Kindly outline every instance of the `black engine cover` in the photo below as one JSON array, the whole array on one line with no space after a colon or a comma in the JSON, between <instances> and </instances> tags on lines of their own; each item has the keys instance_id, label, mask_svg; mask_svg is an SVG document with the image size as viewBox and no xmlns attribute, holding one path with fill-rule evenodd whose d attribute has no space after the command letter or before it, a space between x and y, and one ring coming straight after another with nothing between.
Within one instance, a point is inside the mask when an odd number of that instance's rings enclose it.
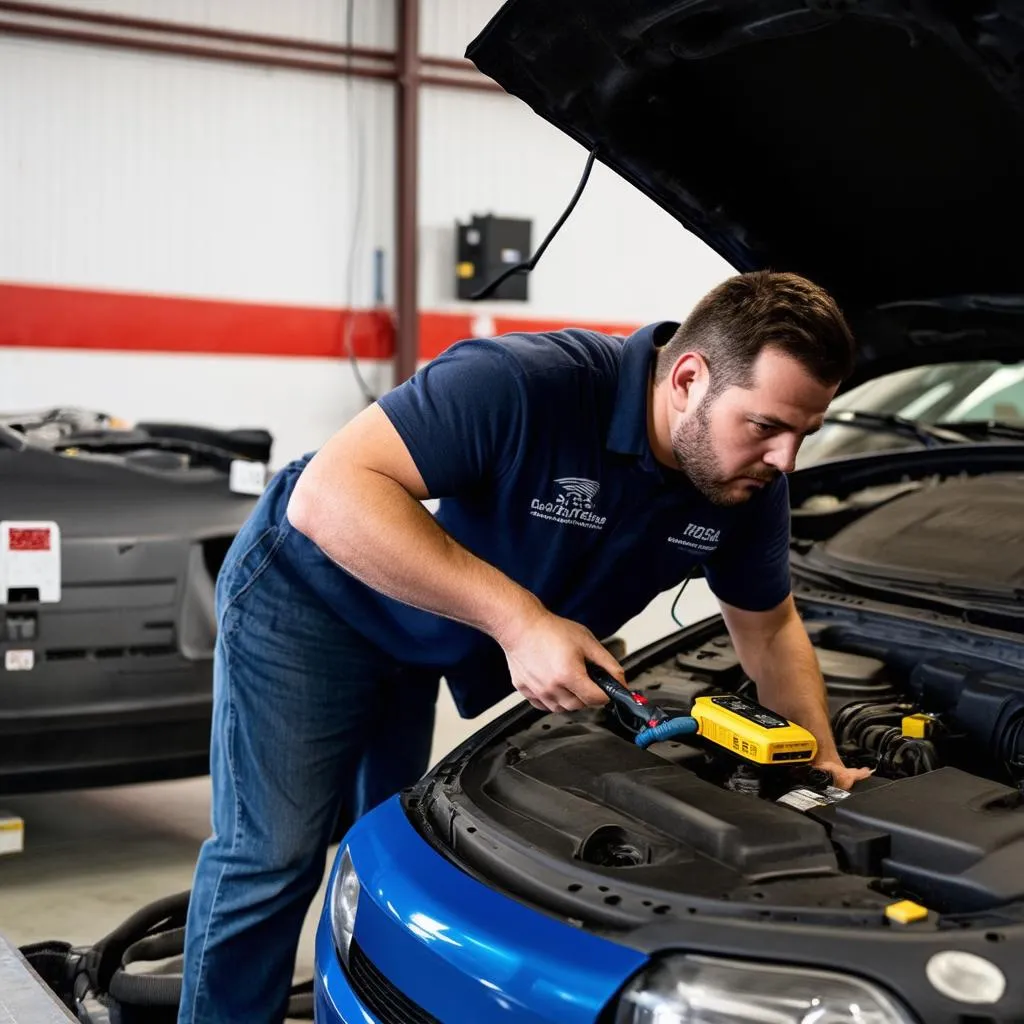
<instances>
[{"instance_id":1,"label":"black engine cover","mask_svg":"<svg viewBox=\"0 0 1024 1024\"><path fill-rule=\"evenodd\" d=\"M907 890L935 910L950 913L986 910L1024 897L1024 805L1018 791L949 766L920 776L884 783L877 779L871 789L854 790L846 800L810 814L832 828L832 839L857 872L897 878Z\"/></svg>"}]
</instances>

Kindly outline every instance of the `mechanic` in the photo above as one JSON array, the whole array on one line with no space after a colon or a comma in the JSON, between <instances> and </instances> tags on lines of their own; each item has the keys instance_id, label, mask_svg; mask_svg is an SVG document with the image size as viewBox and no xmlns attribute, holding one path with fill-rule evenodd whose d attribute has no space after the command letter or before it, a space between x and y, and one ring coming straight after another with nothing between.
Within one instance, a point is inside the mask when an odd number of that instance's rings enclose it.
<instances>
[{"instance_id":1,"label":"mechanic","mask_svg":"<svg viewBox=\"0 0 1024 1024\"><path fill-rule=\"evenodd\" d=\"M212 749L213 831L199 855L187 925L181 1024L248 1024L282 1020L301 924L322 879L327 846L337 828L419 778L428 764L439 679L444 676L463 717L477 715L515 688L537 708L570 711L606 702L584 667L587 658L623 680L622 668L599 641L702 565L746 672L756 681L759 701L815 733L821 765L846 789L868 772L842 766L831 734L823 679L790 593L788 485L801 439L818 428L839 384L853 367L853 338L838 306L822 288L794 274L759 272L731 277L702 298L685 322L651 324L624 340L578 329L461 341L349 422L319 450L276 473L233 545L219 576ZM441 499L433 514L423 502Z\"/></svg>"}]
</instances>

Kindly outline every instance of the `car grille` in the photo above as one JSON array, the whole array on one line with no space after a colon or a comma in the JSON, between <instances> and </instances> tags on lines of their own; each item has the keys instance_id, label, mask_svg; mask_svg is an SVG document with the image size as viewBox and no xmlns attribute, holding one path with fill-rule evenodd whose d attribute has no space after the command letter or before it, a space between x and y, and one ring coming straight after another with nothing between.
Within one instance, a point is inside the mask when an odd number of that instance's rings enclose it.
<instances>
[{"instance_id":1,"label":"car grille","mask_svg":"<svg viewBox=\"0 0 1024 1024\"><path fill-rule=\"evenodd\" d=\"M350 943L348 973L352 988L358 999L384 1024L442 1024L439 1020L422 1009L400 991L380 972L354 940Z\"/></svg>"}]
</instances>

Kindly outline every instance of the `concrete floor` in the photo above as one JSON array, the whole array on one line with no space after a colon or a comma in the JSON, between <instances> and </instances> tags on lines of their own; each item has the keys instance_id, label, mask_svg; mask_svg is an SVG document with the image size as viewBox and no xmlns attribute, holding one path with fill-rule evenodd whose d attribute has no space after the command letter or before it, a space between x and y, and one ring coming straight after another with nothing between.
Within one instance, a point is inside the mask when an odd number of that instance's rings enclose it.
<instances>
[{"instance_id":1,"label":"concrete floor","mask_svg":"<svg viewBox=\"0 0 1024 1024\"><path fill-rule=\"evenodd\" d=\"M16 945L47 939L62 939L76 944L95 942L146 902L189 888L197 852L209 829L210 793L208 777L138 786L4 798L1 808L18 815L25 821L25 848L23 853L0 857L0 932ZM443 687L432 755L432 763L490 719L518 702L515 695L477 719L461 721ZM670 617L671 595L663 595L621 631L631 652L676 628ZM680 619L690 624L717 610L702 580L690 585L679 606ZM296 965L296 977L312 976L313 938L324 894L322 886L306 920Z\"/></svg>"},{"instance_id":2,"label":"concrete floor","mask_svg":"<svg viewBox=\"0 0 1024 1024\"><path fill-rule=\"evenodd\" d=\"M209 832L210 780L204 777L163 783L3 798L2 807L25 821L25 852L0 858L0 930L15 946L54 937L77 944L95 942L144 904L190 887L197 852ZM515 702L513 698L471 724L459 719L445 691L440 704L433 759L440 757L487 720ZM303 931L296 968L297 977L311 977L315 929L325 887L314 900ZM333 863L335 848L331 849L327 864Z\"/></svg>"}]
</instances>

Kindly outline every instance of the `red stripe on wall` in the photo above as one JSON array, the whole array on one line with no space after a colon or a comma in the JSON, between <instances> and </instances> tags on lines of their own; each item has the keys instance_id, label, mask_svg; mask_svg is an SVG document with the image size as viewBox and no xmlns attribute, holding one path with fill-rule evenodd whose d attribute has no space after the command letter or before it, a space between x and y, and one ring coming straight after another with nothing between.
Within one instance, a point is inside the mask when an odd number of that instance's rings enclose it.
<instances>
[{"instance_id":1,"label":"red stripe on wall","mask_svg":"<svg viewBox=\"0 0 1024 1024\"><path fill-rule=\"evenodd\" d=\"M347 357L346 330L355 356L362 359L391 359L396 344L393 314L387 310L342 310L162 296L0 283L0 347L324 358ZM429 359L483 326L488 334L554 330L571 324L609 333L628 334L636 325L483 316L479 322L475 313L420 312L420 359Z\"/></svg>"},{"instance_id":2,"label":"red stripe on wall","mask_svg":"<svg viewBox=\"0 0 1024 1024\"><path fill-rule=\"evenodd\" d=\"M419 316L419 356L422 361L431 359L455 342L473 336L473 316L454 313L434 312L421 312Z\"/></svg>"},{"instance_id":3,"label":"red stripe on wall","mask_svg":"<svg viewBox=\"0 0 1024 1024\"><path fill-rule=\"evenodd\" d=\"M373 311L355 312L324 309L5 284L0 284L0 346L22 347L309 357L344 356L346 323L351 317L351 342L356 355L363 358L389 358L393 351L393 329L389 313Z\"/></svg>"},{"instance_id":4,"label":"red stripe on wall","mask_svg":"<svg viewBox=\"0 0 1024 1024\"><path fill-rule=\"evenodd\" d=\"M568 326L580 327L608 334L629 335L640 325L586 321L566 319L561 320L503 316L473 315L439 312L421 312L419 320L419 356L424 360L433 358L454 342L477 334L494 335L522 332L545 332L559 330Z\"/></svg>"}]
</instances>

